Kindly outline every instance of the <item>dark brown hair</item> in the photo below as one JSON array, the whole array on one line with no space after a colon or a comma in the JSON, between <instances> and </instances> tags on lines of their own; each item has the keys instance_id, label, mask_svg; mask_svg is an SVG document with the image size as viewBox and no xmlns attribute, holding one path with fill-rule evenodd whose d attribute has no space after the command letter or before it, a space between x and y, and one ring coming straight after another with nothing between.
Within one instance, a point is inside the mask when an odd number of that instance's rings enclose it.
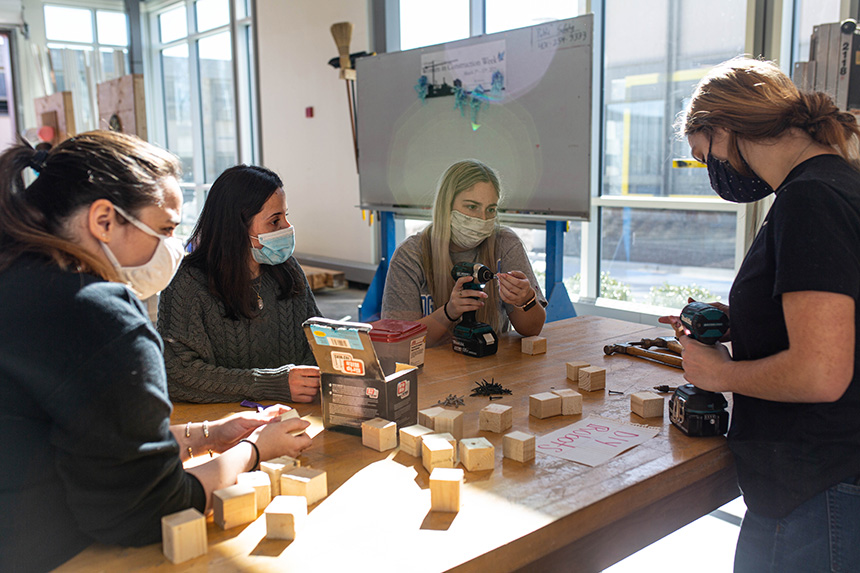
<instances>
[{"instance_id":1,"label":"dark brown hair","mask_svg":"<svg viewBox=\"0 0 860 573\"><path fill-rule=\"evenodd\" d=\"M142 207L163 202L163 179L180 175L180 164L175 156L134 136L108 131L91 131L69 138L48 151L37 151L24 141L14 145L0 155L0 271L5 269L24 253L38 253L50 258L63 268L72 266L83 272L93 272L108 280L116 280L116 273L112 267L76 244L69 235L66 225L71 216L99 199L105 199L132 214L137 214ZM30 167L39 175L29 186L25 186L23 172Z\"/></svg>"},{"instance_id":2,"label":"dark brown hair","mask_svg":"<svg viewBox=\"0 0 860 573\"><path fill-rule=\"evenodd\" d=\"M237 165L226 170L217 178L210 189L196 226L189 240L194 249L183 263L197 267L207 275L209 291L225 305L226 319L253 318L258 312L252 292L249 262L251 245L249 230L254 216L261 211L264 205L277 189L283 187L281 179L271 170L259 166ZM261 265L261 272L270 274L280 286L278 298L282 299L301 293L304 287L304 280L295 260L291 258L281 265Z\"/></svg>"}]
</instances>

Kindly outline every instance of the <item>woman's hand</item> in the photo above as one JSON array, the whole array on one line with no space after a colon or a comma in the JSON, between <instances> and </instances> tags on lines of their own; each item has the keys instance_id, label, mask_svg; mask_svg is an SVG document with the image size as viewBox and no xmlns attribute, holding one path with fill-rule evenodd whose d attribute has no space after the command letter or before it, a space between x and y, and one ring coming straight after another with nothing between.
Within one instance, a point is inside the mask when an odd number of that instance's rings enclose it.
<instances>
[{"instance_id":1,"label":"woman's hand","mask_svg":"<svg viewBox=\"0 0 860 573\"><path fill-rule=\"evenodd\" d=\"M717 392L728 391L721 381L725 374L725 367L733 361L727 348L719 342L712 345L704 344L686 335L680 335L679 340L683 348L682 354L684 373L684 377L687 381L704 390Z\"/></svg>"},{"instance_id":2,"label":"woman's hand","mask_svg":"<svg viewBox=\"0 0 860 573\"><path fill-rule=\"evenodd\" d=\"M511 271L504 273L500 273L495 276L498 278L500 296L503 302L519 307L521 307L530 301L536 294L528 280L527 276L521 271Z\"/></svg>"},{"instance_id":3,"label":"woman's hand","mask_svg":"<svg viewBox=\"0 0 860 573\"><path fill-rule=\"evenodd\" d=\"M254 431L249 439L256 444L260 452L260 461L266 461L284 455L296 457L311 445L311 439L305 432L295 436L291 433L302 430L310 425L308 421L298 418L291 418L284 421L274 421L261 427Z\"/></svg>"},{"instance_id":4,"label":"woman's hand","mask_svg":"<svg viewBox=\"0 0 860 573\"><path fill-rule=\"evenodd\" d=\"M669 316L662 316L658 318L658 322L665 324L669 324L675 332L676 337L680 338L682 336L690 334L680 321L680 316ZM729 306L720 302L715 302L706 303L715 307L724 312L726 316L730 316ZM730 330L727 331L720 340L723 342L731 341ZM691 297L688 298L688 303L697 302Z\"/></svg>"},{"instance_id":5,"label":"woman's hand","mask_svg":"<svg viewBox=\"0 0 860 573\"><path fill-rule=\"evenodd\" d=\"M209 446L213 452L222 453L237 444L239 440L247 438L256 429L278 418L288 407L271 407L261 412L240 412L209 424L210 440Z\"/></svg>"},{"instance_id":6,"label":"woman's hand","mask_svg":"<svg viewBox=\"0 0 860 573\"><path fill-rule=\"evenodd\" d=\"M471 276L467 276L458 279L451 293L449 300L446 304L446 315L455 320L459 318L466 312L479 310L484 304L483 300L489 296L481 290L466 289L465 285L473 280Z\"/></svg>"},{"instance_id":7,"label":"woman's hand","mask_svg":"<svg viewBox=\"0 0 860 573\"><path fill-rule=\"evenodd\" d=\"M320 385L320 373L319 368L315 366L297 365L292 368L289 373L289 383L292 401L307 403L312 401L319 391Z\"/></svg>"}]
</instances>

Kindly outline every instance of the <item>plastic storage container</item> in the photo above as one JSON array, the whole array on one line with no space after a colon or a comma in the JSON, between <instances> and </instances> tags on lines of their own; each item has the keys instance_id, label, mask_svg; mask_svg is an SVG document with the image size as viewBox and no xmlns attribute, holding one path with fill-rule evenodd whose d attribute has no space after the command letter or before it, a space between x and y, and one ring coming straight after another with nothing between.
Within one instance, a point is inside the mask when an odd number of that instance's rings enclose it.
<instances>
[{"instance_id":1,"label":"plastic storage container","mask_svg":"<svg viewBox=\"0 0 860 573\"><path fill-rule=\"evenodd\" d=\"M370 337L384 373L389 374L395 370L395 363L407 364L418 367L423 366L425 352L427 327L421 323L410 321L384 319L370 323L373 328L370 332Z\"/></svg>"}]
</instances>

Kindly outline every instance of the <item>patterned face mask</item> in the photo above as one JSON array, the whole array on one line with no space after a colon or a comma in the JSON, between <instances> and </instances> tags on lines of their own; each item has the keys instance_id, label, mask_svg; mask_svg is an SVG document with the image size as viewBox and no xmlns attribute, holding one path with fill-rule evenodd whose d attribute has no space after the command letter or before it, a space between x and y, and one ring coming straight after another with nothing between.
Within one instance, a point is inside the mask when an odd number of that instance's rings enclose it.
<instances>
[{"instance_id":1,"label":"patterned face mask","mask_svg":"<svg viewBox=\"0 0 860 573\"><path fill-rule=\"evenodd\" d=\"M711 149L709 145L709 151L706 163L711 186L718 195L725 200L737 203L746 203L760 200L775 192L769 184L757 176L753 177L742 175L730 165L728 161L717 159L711 155ZM749 166L741 155L745 165L749 168Z\"/></svg>"},{"instance_id":2,"label":"patterned face mask","mask_svg":"<svg viewBox=\"0 0 860 573\"><path fill-rule=\"evenodd\" d=\"M456 210L452 210L451 225L451 240L458 246L462 248L469 249L474 248L491 235L495 227L496 222L495 218L489 219L483 219L466 215Z\"/></svg>"}]
</instances>

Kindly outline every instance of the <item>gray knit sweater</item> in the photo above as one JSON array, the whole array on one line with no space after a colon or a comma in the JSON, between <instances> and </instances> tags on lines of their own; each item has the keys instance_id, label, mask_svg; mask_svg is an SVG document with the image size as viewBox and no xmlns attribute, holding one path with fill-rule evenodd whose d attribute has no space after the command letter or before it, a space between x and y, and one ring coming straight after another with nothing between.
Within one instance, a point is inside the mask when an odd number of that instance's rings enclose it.
<instances>
[{"instance_id":1,"label":"gray knit sweater","mask_svg":"<svg viewBox=\"0 0 860 573\"><path fill-rule=\"evenodd\" d=\"M171 283L161 294L158 315L158 330L164 340L168 387L171 400L206 403L240 401L244 399L259 400L292 401L288 381L289 371L293 365L316 365L301 325L307 318L321 315L304 275L293 258L286 262L299 268L305 287L302 294L277 301L279 288L275 280L266 273L261 274L262 280L255 284L265 305L258 316L252 319L226 319L224 305L209 292L205 275L201 270L184 264Z\"/></svg>"}]
</instances>

